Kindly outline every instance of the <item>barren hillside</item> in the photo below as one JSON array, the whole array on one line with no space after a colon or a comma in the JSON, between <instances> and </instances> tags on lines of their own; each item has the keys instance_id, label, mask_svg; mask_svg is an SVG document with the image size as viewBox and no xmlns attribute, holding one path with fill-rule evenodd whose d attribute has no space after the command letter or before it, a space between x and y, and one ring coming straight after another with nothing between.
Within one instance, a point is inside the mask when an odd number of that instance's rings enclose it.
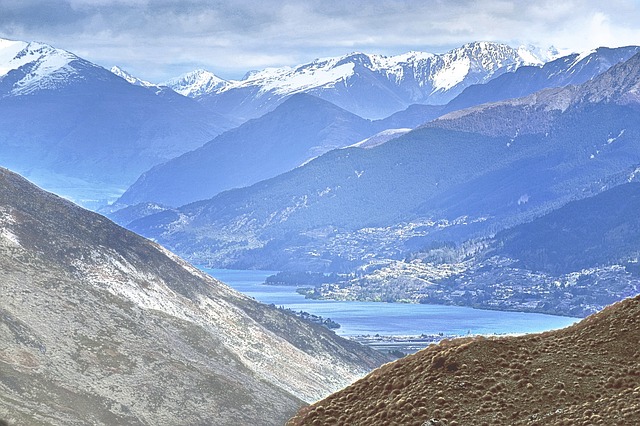
<instances>
[{"instance_id":1,"label":"barren hillside","mask_svg":"<svg viewBox=\"0 0 640 426\"><path fill-rule=\"evenodd\" d=\"M293 425L339 424L358 425L386 424L407 425L590 425L594 424L619 425L640 424L640 295L613 305L569 328L542 334L489 339L483 338L458 339L444 342L380 368L358 382L314 405L302 409L288 424Z\"/></svg>"}]
</instances>

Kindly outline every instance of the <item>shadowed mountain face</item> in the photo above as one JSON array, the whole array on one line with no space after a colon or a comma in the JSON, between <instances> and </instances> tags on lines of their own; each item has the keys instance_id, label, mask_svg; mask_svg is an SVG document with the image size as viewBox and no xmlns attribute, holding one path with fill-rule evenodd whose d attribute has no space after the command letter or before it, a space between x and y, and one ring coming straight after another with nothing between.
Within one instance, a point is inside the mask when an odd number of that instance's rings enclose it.
<instances>
[{"instance_id":1,"label":"shadowed mountain face","mask_svg":"<svg viewBox=\"0 0 640 426\"><path fill-rule=\"evenodd\" d=\"M17 175L0 168L0 372L0 417L16 424L280 424L298 408L344 386L384 361L381 354L339 338L325 328L309 325L274 308L261 305L213 279L158 246L94 214L39 189Z\"/></svg>"},{"instance_id":2,"label":"shadowed mountain face","mask_svg":"<svg viewBox=\"0 0 640 426\"><path fill-rule=\"evenodd\" d=\"M640 209L640 183L635 182L621 185L603 192L593 197L573 202L532 221L496 234L497 253L518 260L517 265L534 271L542 271L554 273L567 273L591 267L631 260L640 254L640 217L637 213Z\"/></svg>"},{"instance_id":3,"label":"shadowed mountain face","mask_svg":"<svg viewBox=\"0 0 640 426\"><path fill-rule=\"evenodd\" d=\"M132 205L144 202L154 202L174 206L209 198L225 190L247 186L290 170L332 149L339 148L355 143L375 133L379 125L375 125L326 101L304 94L297 94L288 99L274 111L219 136L202 147L154 168L143 175L123 195L117 203Z\"/></svg>"},{"instance_id":4,"label":"shadowed mountain face","mask_svg":"<svg viewBox=\"0 0 640 426\"><path fill-rule=\"evenodd\" d=\"M291 425L358 424L446 425L497 424L522 425L611 424L628 425L640 423L640 377L638 341L640 337L640 296L613 305L569 328L537 335L488 339L482 338L458 339L441 343L378 369L365 378L318 403L303 409L287 424Z\"/></svg>"},{"instance_id":5,"label":"shadowed mountain face","mask_svg":"<svg viewBox=\"0 0 640 426\"><path fill-rule=\"evenodd\" d=\"M637 106L637 86L640 79L640 54L582 85L543 91L524 98L485 105L448 114L399 138L369 149L354 148L332 151L292 171L246 188L225 192L211 199L147 217L131 224L132 229L157 240L197 262L244 267L313 270L349 268L369 261L372 256L401 257L410 249L409 240L426 245L433 241L460 241L479 236L485 236L541 215L570 201L594 195L604 189L636 179L640 158L640 150L636 141L640 136L640 110Z\"/></svg>"}]
</instances>

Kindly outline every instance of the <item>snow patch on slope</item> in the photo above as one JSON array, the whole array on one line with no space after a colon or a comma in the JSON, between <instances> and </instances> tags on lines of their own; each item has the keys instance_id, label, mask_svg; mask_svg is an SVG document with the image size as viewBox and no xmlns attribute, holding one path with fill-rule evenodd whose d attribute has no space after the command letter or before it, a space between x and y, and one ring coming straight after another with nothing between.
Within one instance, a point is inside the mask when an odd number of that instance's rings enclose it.
<instances>
[{"instance_id":1,"label":"snow patch on slope","mask_svg":"<svg viewBox=\"0 0 640 426\"><path fill-rule=\"evenodd\" d=\"M16 222L15 218L8 209L0 207L0 240L4 240L9 246L18 247L22 247L19 240L10 227L12 227Z\"/></svg>"},{"instance_id":2,"label":"snow patch on slope","mask_svg":"<svg viewBox=\"0 0 640 426\"><path fill-rule=\"evenodd\" d=\"M147 87L155 87L155 85L147 81L138 78L133 76L129 73L121 68L117 66L113 66L110 70L112 73L124 79L131 84L138 86Z\"/></svg>"},{"instance_id":3,"label":"snow patch on slope","mask_svg":"<svg viewBox=\"0 0 640 426\"><path fill-rule=\"evenodd\" d=\"M574 64L577 64L582 61L589 56L596 53L597 51L594 49L586 51L579 53L579 54L574 61Z\"/></svg>"},{"instance_id":4,"label":"snow patch on slope","mask_svg":"<svg viewBox=\"0 0 640 426\"><path fill-rule=\"evenodd\" d=\"M623 135L626 129L622 129L616 137L611 137L607 139L607 144L610 144L614 142Z\"/></svg>"},{"instance_id":5,"label":"snow patch on slope","mask_svg":"<svg viewBox=\"0 0 640 426\"><path fill-rule=\"evenodd\" d=\"M16 59L17 54L24 49L28 44L24 42L4 39L0 39L0 77L4 76L10 71L17 68L27 62L23 60L21 61Z\"/></svg>"},{"instance_id":6,"label":"snow patch on slope","mask_svg":"<svg viewBox=\"0 0 640 426\"><path fill-rule=\"evenodd\" d=\"M467 58L463 58L463 59L450 63L449 66L438 71L433 77L434 90L447 90L462 82L471 69L471 61Z\"/></svg>"},{"instance_id":7,"label":"snow patch on slope","mask_svg":"<svg viewBox=\"0 0 640 426\"><path fill-rule=\"evenodd\" d=\"M398 129L388 129L374 135L361 141L347 147L345 148L350 148L354 147L366 149L370 149L383 144L391 140L399 137L413 130L409 128L400 128Z\"/></svg>"}]
</instances>

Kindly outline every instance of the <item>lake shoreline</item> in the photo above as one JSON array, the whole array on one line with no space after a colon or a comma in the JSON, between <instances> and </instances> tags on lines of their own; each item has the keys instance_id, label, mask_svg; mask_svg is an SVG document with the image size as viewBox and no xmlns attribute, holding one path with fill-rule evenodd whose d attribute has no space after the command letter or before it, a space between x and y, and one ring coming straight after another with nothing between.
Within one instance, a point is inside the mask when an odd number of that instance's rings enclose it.
<instances>
[{"instance_id":1,"label":"lake shoreline","mask_svg":"<svg viewBox=\"0 0 640 426\"><path fill-rule=\"evenodd\" d=\"M329 319L341 325L335 332L342 337L363 340L362 336L384 336L395 344L403 344L405 336L429 336L436 335L445 338L462 337L470 335L481 335L490 336L497 335L535 333L565 327L582 319L578 318L525 312L479 309L454 305L444 305L374 302L342 301L305 299L304 295L296 294L296 286L285 286L263 285L265 278L275 272L271 271L232 270L200 268L204 271L235 289L263 303L279 306L296 311L302 311Z\"/></svg>"}]
</instances>

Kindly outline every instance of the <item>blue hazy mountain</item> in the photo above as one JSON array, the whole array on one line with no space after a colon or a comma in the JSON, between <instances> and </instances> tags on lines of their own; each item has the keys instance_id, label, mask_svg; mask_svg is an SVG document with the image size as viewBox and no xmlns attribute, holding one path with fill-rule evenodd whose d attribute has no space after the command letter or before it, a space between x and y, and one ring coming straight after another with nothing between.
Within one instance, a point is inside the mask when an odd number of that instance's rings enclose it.
<instances>
[{"instance_id":1,"label":"blue hazy mountain","mask_svg":"<svg viewBox=\"0 0 640 426\"><path fill-rule=\"evenodd\" d=\"M640 82L640 54L581 85L550 89L523 98L480 106L446 115L399 138L369 149L352 148L332 151L292 171L246 188L225 192L211 199L141 219L130 226L137 231L154 238L195 261L229 266L308 269L339 268L364 262L378 256L401 256L411 245L446 239L462 240L487 234L524 222L573 200L597 194L605 187L623 183L632 178L640 162L640 150L635 142L640 136L640 109L638 105L638 86Z\"/></svg>"},{"instance_id":2,"label":"blue hazy mountain","mask_svg":"<svg viewBox=\"0 0 640 426\"><path fill-rule=\"evenodd\" d=\"M136 86L110 72L71 53L40 43L30 43L0 39L3 62L0 78L0 154L2 164L22 173L50 189L81 202L93 197L112 197L125 189L143 172L155 165L198 147L216 135L232 127L230 121L202 107L199 103L165 88Z\"/></svg>"},{"instance_id":3,"label":"blue hazy mountain","mask_svg":"<svg viewBox=\"0 0 640 426\"><path fill-rule=\"evenodd\" d=\"M635 259L640 253L640 182L631 182L614 187L592 197L568 203L564 206L532 221L501 232L496 235L496 253L517 260L516 266L530 270L557 273L568 273L592 267L621 263Z\"/></svg>"},{"instance_id":4,"label":"blue hazy mountain","mask_svg":"<svg viewBox=\"0 0 640 426\"><path fill-rule=\"evenodd\" d=\"M625 60L639 50L638 46L612 49L602 48L580 55L570 55L548 63L543 66L522 66L513 72L506 73L484 84L469 87L445 106L415 104L384 119L373 121L372 130L415 128L451 111L456 110L463 106L472 106L486 102L503 100L529 94L540 89L584 82L604 72L614 64ZM120 203L127 205L148 202L169 204L174 206L215 196L221 189L250 185L258 180L252 178L253 172L273 160L252 165L246 162L236 162L237 157L255 155L252 144L228 141L227 145L234 145L236 159L226 157L224 144L211 143L206 150L199 150L148 172L126 192ZM280 137L274 131L274 117L270 116L263 138L259 136L260 131L258 123L254 123L252 139L259 140ZM315 143L318 138L325 137L330 128L320 127L321 135L312 135L313 127L300 134L295 142L283 137L283 142L299 144L304 137ZM198 87L221 87L225 82L203 72L193 76L194 81L204 80ZM235 173L244 175L245 179L235 179L235 184L219 185L227 179L217 174L231 175ZM298 156L295 162L288 162L292 168L317 155L320 151L313 153L308 153L307 157ZM282 134L297 130L295 125L284 120ZM246 138L240 131L220 138ZM218 168L220 163L225 163L227 169L211 172L210 167L214 165ZM357 131L362 128L362 122L356 120L356 131L358 135L369 134ZM273 177L278 173L264 173L258 176L262 179ZM285 143L278 146L282 151L277 156L286 157ZM345 146L350 142L357 142L346 138L342 145L333 143L333 147ZM279 166L271 171L280 173L289 170ZM239 155L241 149L246 149L250 154ZM308 110L301 110L301 114L315 114ZM196 86L193 80L189 81L194 91ZM345 132L345 128L341 127L335 131ZM213 149L219 149L221 153L215 153ZM202 88L198 93L207 93ZM343 121L343 126L350 124ZM196 182L207 183L201 185Z\"/></svg>"},{"instance_id":5,"label":"blue hazy mountain","mask_svg":"<svg viewBox=\"0 0 640 426\"><path fill-rule=\"evenodd\" d=\"M225 190L247 186L290 170L332 149L339 148L355 143L373 134L380 126L361 118L319 98L301 93L292 96L273 111L223 134L197 149L156 167L143 174L118 200L118 204L132 205L144 202L152 202L175 206L211 197Z\"/></svg>"}]
</instances>

